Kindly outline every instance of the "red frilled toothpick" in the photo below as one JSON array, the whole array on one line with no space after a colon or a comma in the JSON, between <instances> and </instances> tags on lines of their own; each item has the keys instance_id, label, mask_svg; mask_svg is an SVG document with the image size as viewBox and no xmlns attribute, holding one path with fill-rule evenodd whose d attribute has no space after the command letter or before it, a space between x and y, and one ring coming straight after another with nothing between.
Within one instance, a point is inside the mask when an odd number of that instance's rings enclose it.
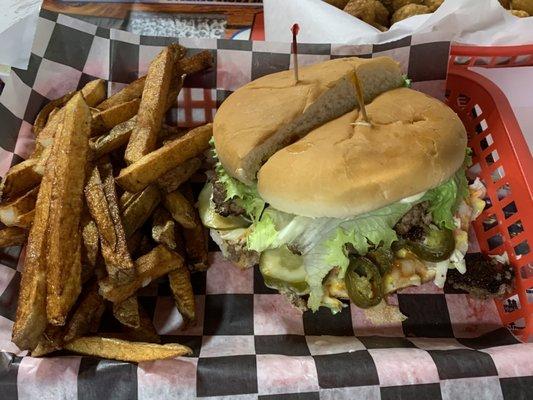
<instances>
[{"instance_id":1,"label":"red frilled toothpick","mask_svg":"<svg viewBox=\"0 0 533 400\"><path fill-rule=\"evenodd\" d=\"M294 73L295 80L296 84L299 80L298 69L298 55L297 40L297 36L299 32L299 26L296 22L291 28L292 36L292 53L293 55Z\"/></svg>"}]
</instances>

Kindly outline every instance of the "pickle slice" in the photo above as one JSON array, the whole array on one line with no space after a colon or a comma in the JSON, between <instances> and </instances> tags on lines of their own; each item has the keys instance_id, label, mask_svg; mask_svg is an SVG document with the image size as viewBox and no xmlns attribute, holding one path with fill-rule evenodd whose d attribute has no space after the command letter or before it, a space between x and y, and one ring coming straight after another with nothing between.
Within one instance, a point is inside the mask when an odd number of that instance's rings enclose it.
<instances>
[{"instance_id":1,"label":"pickle slice","mask_svg":"<svg viewBox=\"0 0 533 400\"><path fill-rule=\"evenodd\" d=\"M232 216L224 217L216 213L213 203L211 199L212 193L212 183L207 183L202 190L199 196L198 203L199 214L203 224L209 228L220 230L228 230L250 226L250 222L240 216Z\"/></svg>"},{"instance_id":2,"label":"pickle slice","mask_svg":"<svg viewBox=\"0 0 533 400\"><path fill-rule=\"evenodd\" d=\"M282 291L289 290L299 295L307 294L310 290L306 281L306 272L303 263L303 258L291 252L286 246L282 247L265 251L261 254L260 263L260 270L263 276L266 286Z\"/></svg>"}]
</instances>

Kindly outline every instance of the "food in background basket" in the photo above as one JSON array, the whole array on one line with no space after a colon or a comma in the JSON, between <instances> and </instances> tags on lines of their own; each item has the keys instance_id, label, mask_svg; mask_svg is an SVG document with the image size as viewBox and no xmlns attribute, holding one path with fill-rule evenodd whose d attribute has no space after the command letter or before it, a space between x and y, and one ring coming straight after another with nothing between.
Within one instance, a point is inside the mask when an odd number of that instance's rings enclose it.
<instances>
[{"instance_id":1,"label":"food in background basket","mask_svg":"<svg viewBox=\"0 0 533 400\"><path fill-rule=\"evenodd\" d=\"M371 25L375 26L379 29L383 28L386 31L385 27L388 23L389 17L389 12L385 6L377 0L350 0L344 8L344 11L366 22Z\"/></svg>"},{"instance_id":2,"label":"food in background basket","mask_svg":"<svg viewBox=\"0 0 533 400\"><path fill-rule=\"evenodd\" d=\"M413 16L435 12L442 4L445 0L350 0L346 1L338 0L323 0L326 2L356 17L382 31L388 30L392 24ZM499 0L502 6L515 16L523 18L532 15L533 11L533 2L529 0Z\"/></svg>"},{"instance_id":3,"label":"food in background basket","mask_svg":"<svg viewBox=\"0 0 533 400\"><path fill-rule=\"evenodd\" d=\"M390 58L362 59L353 57L332 60L300 68L301 81L295 82L290 70L262 77L236 90L219 108L213 124L213 144L214 171L199 197L200 216L225 256L243 268L258 264L266 285L286 295L295 305L316 311L321 305L338 313L345 305L341 299L349 299L358 307L367 308L379 305L387 295L405 287L433 281L442 288L448 269L464 273L469 224L483 209L484 186L478 181L469 186L465 173L470 161L465 128L456 114L441 101L407 87L397 63Z\"/></svg>"},{"instance_id":4,"label":"food in background basket","mask_svg":"<svg viewBox=\"0 0 533 400\"><path fill-rule=\"evenodd\" d=\"M158 345L160 340L148 316L139 303L137 291L155 279L167 277L179 310L188 324L195 321L195 302L188 270L207 269L207 233L200 222L186 183L200 167L213 129L210 124L186 131L163 124L163 116L175 102L185 74L196 73L212 65L212 52L204 51L185 58L185 48L172 44L163 50L153 61L147 74L106 99L104 80L88 82L80 91L68 93L44 106L35 121L36 149L29 159L11 168L2 182L2 201L0 205L0 219L6 226L0 230L0 247L28 244L12 340L23 350L30 350L32 355L41 356L60 349L128 361L144 361L190 354L190 348L176 344ZM107 306L123 328L120 332L100 332L101 317ZM181 242L180 223L186 232L187 243ZM170 214L160 206L162 199ZM128 342L124 338L147 343Z\"/></svg>"},{"instance_id":5,"label":"food in background basket","mask_svg":"<svg viewBox=\"0 0 533 400\"><path fill-rule=\"evenodd\" d=\"M523 10L518 10L512 9L514 10L509 10L510 13L515 16L521 18L526 18L530 16L531 15L527 12Z\"/></svg>"},{"instance_id":6,"label":"food in background basket","mask_svg":"<svg viewBox=\"0 0 533 400\"><path fill-rule=\"evenodd\" d=\"M393 24L400 21L415 15L419 15L429 13L429 9L427 6L418 4L408 4L396 10L392 16L391 21L392 25Z\"/></svg>"}]
</instances>

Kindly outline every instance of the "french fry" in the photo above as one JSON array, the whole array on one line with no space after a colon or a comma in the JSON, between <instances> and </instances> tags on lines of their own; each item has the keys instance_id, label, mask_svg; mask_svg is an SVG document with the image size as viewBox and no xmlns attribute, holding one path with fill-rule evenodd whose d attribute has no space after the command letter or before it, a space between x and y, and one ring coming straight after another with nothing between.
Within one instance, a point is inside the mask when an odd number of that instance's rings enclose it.
<instances>
[{"instance_id":1,"label":"french fry","mask_svg":"<svg viewBox=\"0 0 533 400\"><path fill-rule=\"evenodd\" d=\"M73 97L76 92L72 91L59 98L52 100L44 106L38 114L35 120L33 127L33 131L35 135L38 135L40 131L44 128L52 112L53 111L63 106Z\"/></svg>"},{"instance_id":2,"label":"french fry","mask_svg":"<svg viewBox=\"0 0 533 400\"><path fill-rule=\"evenodd\" d=\"M175 223L168 211L163 208L159 208L153 213L152 230L152 237L156 243L167 245L166 246L171 249L176 249L175 227Z\"/></svg>"},{"instance_id":3,"label":"french fry","mask_svg":"<svg viewBox=\"0 0 533 400\"><path fill-rule=\"evenodd\" d=\"M193 129L183 136L144 156L136 162L123 169L116 179L118 184L126 190L132 192L136 192L140 191L166 173L189 159L200 155L209 145L209 141L212 135L212 124L208 124L203 126Z\"/></svg>"},{"instance_id":4,"label":"french fry","mask_svg":"<svg viewBox=\"0 0 533 400\"><path fill-rule=\"evenodd\" d=\"M96 284L90 286L80 302L74 313L66 326L65 332L64 341L68 342L76 338L89 333L95 333L105 310L105 303L103 298L98 292L98 285Z\"/></svg>"},{"instance_id":5,"label":"french fry","mask_svg":"<svg viewBox=\"0 0 533 400\"><path fill-rule=\"evenodd\" d=\"M0 191L2 195L2 200L13 200L36 186L41 182L42 176L36 169L39 163L39 158L31 158L11 167L2 181L1 187Z\"/></svg>"},{"instance_id":6,"label":"french fry","mask_svg":"<svg viewBox=\"0 0 533 400\"><path fill-rule=\"evenodd\" d=\"M123 210L123 218L124 230L127 238L131 236L136 230L144 224L150 216L161 200L161 194L155 185L150 185L141 192L133 196L129 201Z\"/></svg>"},{"instance_id":7,"label":"french fry","mask_svg":"<svg viewBox=\"0 0 533 400\"><path fill-rule=\"evenodd\" d=\"M82 261L83 265L93 268L95 267L98 260L99 252L99 235L96 223L92 218L87 208L85 206L82 214L80 224L82 240ZM83 276L83 270L82 273L82 282L84 281Z\"/></svg>"},{"instance_id":8,"label":"french fry","mask_svg":"<svg viewBox=\"0 0 533 400\"><path fill-rule=\"evenodd\" d=\"M170 287L175 301L176 306L186 321L190 322L194 322L196 318L195 307L195 299L190 277L190 273L188 269L185 265L181 265L180 267L172 271L168 274Z\"/></svg>"},{"instance_id":9,"label":"french fry","mask_svg":"<svg viewBox=\"0 0 533 400\"><path fill-rule=\"evenodd\" d=\"M47 325L46 300L47 283L46 278L46 257L48 250L48 231L55 169L56 155L59 146L55 145L51 150L48 165L44 172L36 203L34 221L28 237L27 251L21 281L16 316L12 333L12 340L20 349L33 350L37 345ZM12 230L21 228L8 228Z\"/></svg>"},{"instance_id":10,"label":"french fry","mask_svg":"<svg viewBox=\"0 0 533 400\"><path fill-rule=\"evenodd\" d=\"M208 267L208 232L201 222L196 208L194 215L197 222L196 225L193 229L183 229L184 244L189 264L194 271L205 271ZM193 201L193 196L192 191L189 185L185 185L183 188L183 192L185 196L189 201Z\"/></svg>"},{"instance_id":11,"label":"french fry","mask_svg":"<svg viewBox=\"0 0 533 400\"><path fill-rule=\"evenodd\" d=\"M118 284L127 282L133 279L136 274L135 266L132 260L127 246L125 230L121 220L119 208L112 173L112 167L107 160L103 159L91 172L88 182L85 188L85 196L89 210L97 225L100 239L102 255L105 261L106 268L110 279Z\"/></svg>"},{"instance_id":12,"label":"french fry","mask_svg":"<svg viewBox=\"0 0 533 400\"><path fill-rule=\"evenodd\" d=\"M91 132L91 136L95 136L101 134L110 130L116 126L133 118L138 112L140 101L139 99L134 99L128 102L119 104L113 107L98 112L92 116Z\"/></svg>"},{"instance_id":13,"label":"french fry","mask_svg":"<svg viewBox=\"0 0 533 400\"><path fill-rule=\"evenodd\" d=\"M64 119L61 130L56 134L54 149L55 154L54 175L50 208L47 257L47 299L46 310L48 322L53 325L64 325L68 312L75 302L81 290L81 246L79 226L83 203L83 194L88 148L88 139L90 127L90 111L81 94L77 93L65 106Z\"/></svg>"},{"instance_id":14,"label":"french fry","mask_svg":"<svg viewBox=\"0 0 533 400\"><path fill-rule=\"evenodd\" d=\"M104 101L97 106L98 109L103 110L110 108L118 104L126 102L141 97L145 84L146 76L143 76L134 81L127 86ZM181 59L185 55L186 49L180 46L174 45L177 53L177 60Z\"/></svg>"},{"instance_id":15,"label":"french fry","mask_svg":"<svg viewBox=\"0 0 533 400\"><path fill-rule=\"evenodd\" d=\"M31 352L31 357L40 357L44 355L48 354L61 349L63 345L64 327L60 326L48 325L46 329L42 335L36 347Z\"/></svg>"},{"instance_id":16,"label":"french fry","mask_svg":"<svg viewBox=\"0 0 533 400\"><path fill-rule=\"evenodd\" d=\"M144 76L132 82L128 85L118 92L114 94L96 106L100 110L105 110L141 97L145 82L145 76Z\"/></svg>"},{"instance_id":17,"label":"french fry","mask_svg":"<svg viewBox=\"0 0 533 400\"><path fill-rule=\"evenodd\" d=\"M151 319L147 313L140 304L138 309L139 313L139 328L131 328L124 326L122 329L126 339L128 340L155 343L160 343L161 341L154 327Z\"/></svg>"},{"instance_id":18,"label":"french fry","mask_svg":"<svg viewBox=\"0 0 533 400\"><path fill-rule=\"evenodd\" d=\"M90 141L90 146L93 152L93 158L97 159L105 155L126 145L136 122L136 116L119 124L112 128L108 134L92 138Z\"/></svg>"},{"instance_id":19,"label":"french fry","mask_svg":"<svg viewBox=\"0 0 533 400\"><path fill-rule=\"evenodd\" d=\"M147 254L137 259L135 263L137 268L138 275L133 281L124 285L116 286L108 277L100 281L100 294L106 299L114 303L123 301L130 297L140 288L152 281L183 265L184 261L183 257L169 250L164 245L159 245Z\"/></svg>"},{"instance_id":20,"label":"french fry","mask_svg":"<svg viewBox=\"0 0 533 400\"><path fill-rule=\"evenodd\" d=\"M139 306L137 297L134 295L121 302L117 303L113 303L113 314L118 321L122 324L129 327L134 328L139 328L140 326Z\"/></svg>"},{"instance_id":21,"label":"french fry","mask_svg":"<svg viewBox=\"0 0 533 400\"><path fill-rule=\"evenodd\" d=\"M16 226L28 229L30 226L33 218L28 218L28 213L34 210L37 197L39 191L39 187L35 187L25 194L10 202L0 205L0 221L7 226Z\"/></svg>"},{"instance_id":22,"label":"french fry","mask_svg":"<svg viewBox=\"0 0 533 400\"><path fill-rule=\"evenodd\" d=\"M213 64L213 57L210 51L206 50L189 57L185 57L177 62L177 66L182 72L184 74L190 75L199 72L212 66Z\"/></svg>"},{"instance_id":23,"label":"french fry","mask_svg":"<svg viewBox=\"0 0 533 400\"><path fill-rule=\"evenodd\" d=\"M46 126L36 135L36 147L31 157L34 158L39 156L43 151L43 149L51 145L56 134L60 129L60 125L64 119L65 107L62 107L53 117L48 119ZM80 92L84 99L86 104L91 107L102 101L105 97L105 82L101 79L95 80L88 83L82 88Z\"/></svg>"},{"instance_id":24,"label":"french fry","mask_svg":"<svg viewBox=\"0 0 533 400\"><path fill-rule=\"evenodd\" d=\"M83 337L66 344L65 348L76 353L129 362L137 362L150 361L188 355L192 354L191 348L178 344L166 344L162 345L153 343L133 342L113 338L93 337Z\"/></svg>"},{"instance_id":25,"label":"french fry","mask_svg":"<svg viewBox=\"0 0 533 400\"><path fill-rule=\"evenodd\" d=\"M166 209L171 214L175 221L179 222L182 227L189 229L193 229L198 223L195 217L195 209L185 197L178 191L176 191L169 193L165 194L163 198L163 204Z\"/></svg>"},{"instance_id":26,"label":"french fry","mask_svg":"<svg viewBox=\"0 0 533 400\"><path fill-rule=\"evenodd\" d=\"M98 326L103 313L105 309L105 304L104 300L98 293L98 286L96 283L89 286L82 294L79 302L76 308L66 326L59 326L49 325L40 340L38 345L32 352L32 356L37 357L61 349L65 343L87 334L96 332L95 326Z\"/></svg>"},{"instance_id":27,"label":"french fry","mask_svg":"<svg viewBox=\"0 0 533 400\"><path fill-rule=\"evenodd\" d=\"M0 229L0 248L5 247L13 246L17 246L21 245L25 243L28 236L28 230L18 227L6 227Z\"/></svg>"},{"instance_id":28,"label":"french fry","mask_svg":"<svg viewBox=\"0 0 533 400\"><path fill-rule=\"evenodd\" d=\"M135 127L131 134L126 150L124 158L128 164L133 163L155 149L158 133L161 128L166 107L174 67L178 54L178 46L172 45L162 50L156 58L151 63L147 74L137 117L137 122Z\"/></svg>"},{"instance_id":29,"label":"french fry","mask_svg":"<svg viewBox=\"0 0 533 400\"><path fill-rule=\"evenodd\" d=\"M202 163L199 158L195 157L185 161L185 162L171 170L166 173L157 179L157 183L160 189L168 193L172 192L176 190L192 176L200 167Z\"/></svg>"}]
</instances>

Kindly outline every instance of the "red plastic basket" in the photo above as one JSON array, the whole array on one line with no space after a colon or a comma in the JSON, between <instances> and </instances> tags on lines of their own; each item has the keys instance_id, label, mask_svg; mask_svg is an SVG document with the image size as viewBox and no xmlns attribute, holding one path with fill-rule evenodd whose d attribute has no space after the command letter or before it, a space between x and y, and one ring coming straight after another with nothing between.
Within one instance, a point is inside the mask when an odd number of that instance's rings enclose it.
<instances>
[{"instance_id":1,"label":"red plastic basket","mask_svg":"<svg viewBox=\"0 0 533 400\"><path fill-rule=\"evenodd\" d=\"M533 65L533 46L492 47L452 46L446 93L448 105L455 110L462 120L469 135L469 145L474 151L472 172L476 173L487 187L487 207L473 225L482 252L490 254L501 254L506 251L516 274L516 291L507 299L496 302L502 321L523 341L531 341L533 337L533 253L530 246L533 242L533 158L506 96L497 86L489 80L469 70L469 66L496 67L508 67Z\"/></svg>"}]
</instances>

